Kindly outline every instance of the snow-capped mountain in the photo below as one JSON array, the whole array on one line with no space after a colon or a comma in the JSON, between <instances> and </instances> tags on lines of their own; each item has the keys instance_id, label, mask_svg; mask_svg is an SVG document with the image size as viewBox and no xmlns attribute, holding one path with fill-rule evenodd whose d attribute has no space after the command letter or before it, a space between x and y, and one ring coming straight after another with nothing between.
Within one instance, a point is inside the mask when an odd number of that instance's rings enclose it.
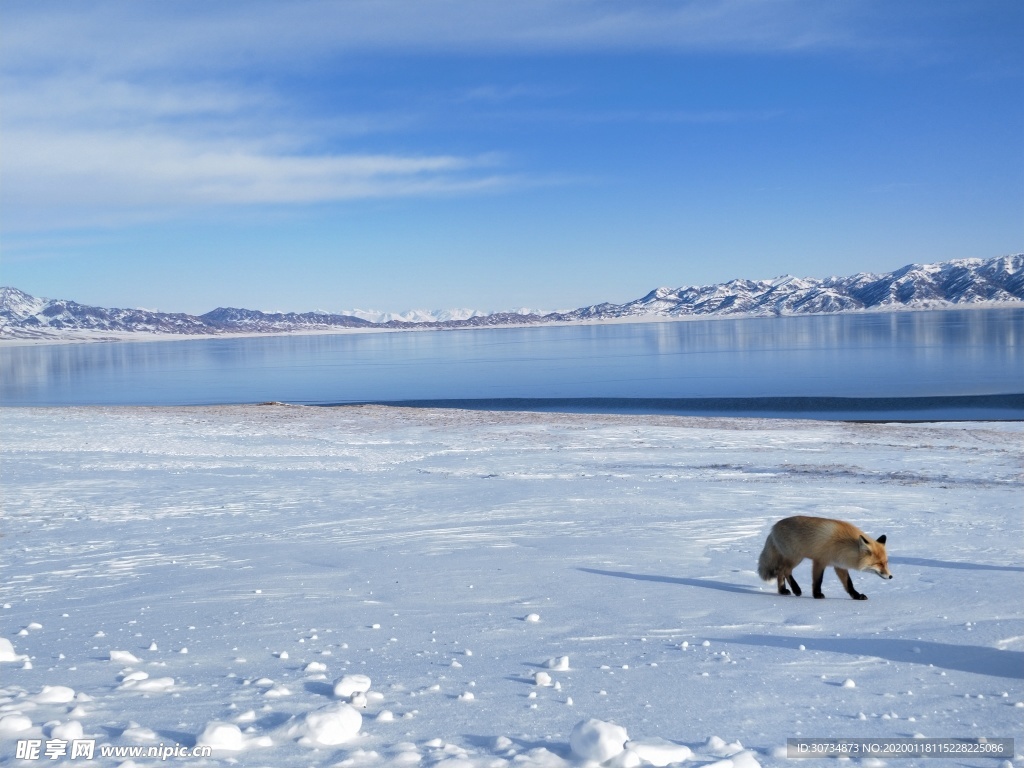
<instances>
[{"instance_id":1,"label":"snow-capped mountain","mask_svg":"<svg viewBox=\"0 0 1024 768\"><path fill-rule=\"evenodd\" d=\"M0 338L94 338L98 335L116 335L137 333L194 335L230 332L252 332L257 333L303 329L327 329L339 327L362 327L372 324L357 318L323 313L266 313L247 309L219 308L201 316L179 313L166 313L140 309L115 309L87 306L66 300L52 300L33 297L15 288L3 287L0 291Z\"/></svg>"},{"instance_id":2,"label":"snow-capped mountain","mask_svg":"<svg viewBox=\"0 0 1024 768\"><path fill-rule=\"evenodd\" d=\"M298 329L323 330L334 328L355 328L373 326L371 322L355 317L318 311L302 313L269 313L256 310L233 308L218 308L198 317L206 326L206 333L229 332L286 332Z\"/></svg>"},{"instance_id":3,"label":"snow-capped mountain","mask_svg":"<svg viewBox=\"0 0 1024 768\"><path fill-rule=\"evenodd\" d=\"M483 318L498 314L529 315L543 316L552 313L545 311L526 308L518 308L503 312L486 311L464 308L438 309L432 310L414 309L403 312L387 312L376 310L353 309L349 310L342 310L339 314L363 319L376 324L393 322L402 323L441 323L466 321L475 318Z\"/></svg>"},{"instance_id":4,"label":"snow-capped mountain","mask_svg":"<svg viewBox=\"0 0 1024 768\"><path fill-rule=\"evenodd\" d=\"M647 316L730 315L774 316L884 309L924 309L992 302L1024 302L1024 253L986 260L966 259L927 265L908 265L894 272L880 275L868 273L822 279L786 277L757 281L740 279L709 286L656 289L640 299L620 305L606 303L578 309L559 315L558 319L566 321Z\"/></svg>"},{"instance_id":5,"label":"snow-capped mountain","mask_svg":"<svg viewBox=\"0 0 1024 768\"><path fill-rule=\"evenodd\" d=\"M72 301L37 298L11 287L2 287L0 291L0 338L45 339L114 338L137 333L195 335L234 333L258 333L326 331L342 328L366 328L399 329L426 327L479 327L542 322L542 315L528 312L488 313L471 310L451 310L431 312L385 313L332 313L321 311L301 313L275 313L239 308L221 307L199 316L180 313L167 313L138 309L111 309L82 305Z\"/></svg>"},{"instance_id":6,"label":"snow-capped mountain","mask_svg":"<svg viewBox=\"0 0 1024 768\"><path fill-rule=\"evenodd\" d=\"M1 287L0 292L0 338L56 338L68 331L89 331L187 334L208 333L208 329L200 318L182 313L162 313L139 309L108 309L82 305L70 300L36 298L12 287Z\"/></svg>"},{"instance_id":7,"label":"snow-capped mountain","mask_svg":"<svg viewBox=\"0 0 1024 768\"><path fill-rule=\"evenodd\" d=\"M458 308L445 310L431 310L415 309L404 312L388 312L373 310L354 309L350 310L343 310L338 314L359 318L375 324L391 322L416 323L432 323L464 320L474 317L481 317L494 313L471 309Z\"/></svg>"},{"instance_id":8,"label":"snow-capped mountain","mask_svg":"<svg viewBox=\"0 0 1024 768\"><path fill-rule=\"evenodd\" d=\"M0 338L44 339L116 337L135 333L162 334L205 334L295 332L352 328L408 329L415 328L461 328L612 319L619 318L746 315L770 316L894 309L925 309L992 303L1024 303L1024 253L985 260L965 259L926 265L911 264L888 274L859 273L848 277L810 278L783 277L758 281L739 279L715 285L656 289L645 296L624 304L604 303L564 312L541 313L524 309L495 313L464 309L426 312L418 309L403 314L356 310L342 312L272 313L236 308L219 308L200 316L135 309L107 309L82 305L72 301L36 298L12 287L0 288Z\"/></svg>"}]
</instances>

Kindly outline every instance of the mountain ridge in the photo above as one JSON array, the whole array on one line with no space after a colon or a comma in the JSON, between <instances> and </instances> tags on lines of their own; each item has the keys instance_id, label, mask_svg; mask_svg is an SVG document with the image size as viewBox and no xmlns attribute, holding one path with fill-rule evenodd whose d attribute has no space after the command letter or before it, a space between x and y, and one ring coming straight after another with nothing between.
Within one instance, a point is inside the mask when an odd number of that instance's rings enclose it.
<instances>
[{"instance_id":1,"label":"mountain ridge","mask_svg":"<svg viewBox=\"0 0 1024 768\"><path fill-rule=\"evenodd\" d=\"M64 299L38 298L12 287L0 287L0 339L53 340L133 335L197 335L287 333L337 330L471 328L660 317L773 316L906 309L931 309L992 303L1009 304L1024 303L1024 253L985 259L961 259L929 264L909 264L888 274L860 273L844 277L802 278L787 275L768 280L736 279L708 286L659 287L638 299L623 304L601 303L563 312L542 313L528 310L488 313L471 310L450 310L445 312L373 313L277 312L221 307L201 315L157 312L147 310L93 307ZM366 318L375 315L388 319L378 323Z\"/></svg>"}]
</instances>

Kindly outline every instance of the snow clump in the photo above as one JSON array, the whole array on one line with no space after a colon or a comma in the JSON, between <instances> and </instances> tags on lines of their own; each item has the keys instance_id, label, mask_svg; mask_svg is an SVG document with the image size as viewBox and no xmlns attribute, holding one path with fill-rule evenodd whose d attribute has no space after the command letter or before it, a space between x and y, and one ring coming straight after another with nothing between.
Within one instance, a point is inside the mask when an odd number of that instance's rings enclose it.
<instances>
[{"instance_id":1,"label":"snow clump","mask_svg":"<svg viewBox=\"0 0 1024 768\"><path fill-rule=\"evenodd\" d=\"M50 733L51 738L67 741L81 740L84 735L84 730L80 721L74 720L70 720L53 727Z\"/></svg>"},{"instance_id":2,"label":"snow clump","mask_svg":"<svg viewBox=\"0 0 1024 768\"><path fill-rule=\"evenodd\" d=\"M629 738L626 729L618 725L592 718L575 724L570 735L570 746L574 755L584 760L589 760L602 763L622 753Z\"/></svg>"},{"instance_id":3,"label":"snow clump","mask_svg":"<svg viewBox=\"0 0 1024 768\"><path fill-rule=\"evenodd\" d=\"M348 703L335 703L307 713L302 720L291 727L288 732L289 736L298 739L302 746L331 746L344 743L357 736L362 724L362 715Z\"/></svg>"},{"instance_id":4,"label":"snow clump","mask_svg":"<svg viewBox=\"0 0 1024 768\"><path fill-rule=\"evenodd\" d=\"M140 659L130 652L121 650L111 650L109 653L109 659L111 662L123 664L136 664L140 662Z\"/></svg>"},{"instance_id":5,"label":"snow clump","mask_svg":"<svg viewBox=\"0 0 1024 768\"><path fill-rule=\"evenodd\" d=\"M364 693L369 690L371 684L371 680L368 676L361 674L353 674L343 676L335 682L333 692L335 697L342 698L350 698L353 694L360 693Z\"/></svg>"},{"instance_id":6,"label":"snow clump","mask_svg":"<svg viewBox=\"0 0 1024 768\"><path fill-rule=\"evenodd\" d=\"M16 662L28 660L28 656L23 656L16 654L12 642L6 638L0 638L0 662Z\"/></svg>"},{"instance_id":7,"label":"snow clump","mask_svg":"<svg viewBox=\"0 0 1024 768\"><path fill-rule=\"evenodd\" d=\"M694 755L689 747L666 740L657 738L637 741L630 741L626 744L626 748L637 755L644 762L659 768L690 759Z\"/></svg>"},{"instance_id":8,"label":"snow clump","mask_svg":"<svg viewBox=\"0 0 1024 768\"><path fill-rule=\"evenodd\" d=\"M705 749L713 755L727 759L705 765L701 768L761 768L753 752L745 749L739 741L728 743L716 736L710 736L706 742Z\"/></svg>"},{"instance_id":9,"label":"snow clump","mask_svg":"<svg viewBox=\"0 0 1024 768\"><path fill-rule=\"evenodd\" d=\"M65 704L74 700L75 696L75 692L71 687L56 685L58 686L43 686L41 692L33 697L34 701L39 704Z\"/></svg>"},{"instance_id":10,"label":"snow clump","mask_svg":"<svg viewBox=\"0 0 1024 768\"><path fill-rule=\"evenodd\" d=\"M32 720L28 717L19 713L14 713L0 717L0 735L9 735L28 731L33 728Z\"/></svg>"},{"instance_id":11,"label":"snow clump","mask_svg":"<svg viewBox=\"0 0 1024 768\"><path fill-rule=\"evenodd\" d=\"M207 746L215 749L237 751L243 749L244 743L241 731L236 724L219 721L210 721L196 740L196 746Z\"/></svg>"}]
</instances>

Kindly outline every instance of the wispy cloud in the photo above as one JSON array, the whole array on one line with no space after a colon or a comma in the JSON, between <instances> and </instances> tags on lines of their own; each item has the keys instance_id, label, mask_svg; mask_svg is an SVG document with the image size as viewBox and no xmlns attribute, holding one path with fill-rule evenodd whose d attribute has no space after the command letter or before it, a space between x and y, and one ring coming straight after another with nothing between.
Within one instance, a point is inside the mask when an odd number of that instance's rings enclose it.
<instances>
[{"instance_id":1,"label":"wispy cloud","mask_svg":"<svg viewBox=\"0 0 1024 768\"><path fill-rule=\"evenodd\" d=\"M16 0L5 5L0 55L0 87L3 91L4 184L0 188L6 230L52 226L102 210L105 217L148 215L210 205L297 204L401 196L459 194L531 182L526 171L498 161L500 146L473 151L391 149L385 141L348 149L346 139L382 135L414 118L398 114L374 114L338 105L318 111L292 97L276 78L284 71L294 77L368 53L499 53L634 50L792 50L853 44L863 12L852 2L819 3L800 0L640 0L626 4L604 0L520 0L514 3L481 3L476 0L253 0L212 4L199 0L169 3L89 2L44 5ZM592 121L649 120L691 123L767 118L737 112L593 113L577 118ZM531 96L537 86L487 86L463 92L463 101L498 104Z\"/></svg>"},{"instance_id":2,"label":"wispy cloud","mask_svg":"<svg viewBox=\"0 0 1024 768\"><path fill-rule=\"evenodd\" d=\"M498 156L366 154L294 154L253 143L203 141L140 131L95 131L23 132L18 130L5 132L4 186L18 191L18 199L10 204L32 218L44 215L47 207L114 207L132 215L161 208L175 211L192 206L309 203L398 196L446 194L498 187L512 180L501 172Z\"/></svg>"},{"instance_id":3,"label":"wispy cloud","mask_svg":"<svg viewBox=\"0 0 1024 768\"><path fill-rule=\"evenodd\" d=\"M110 226L212 206L290 205L380 198L461 194L518 183L496 152L472 154L345 149L345 140L393 131L411 118L407 115L299 109L286 93L225 74L196 78L183 71L188 63L167 61L158 72L146 69L136 57L115 55L81 66L81 48L63 60L51 51L49 66L32 66L6 52L0 86L4 92L2 185L0 191L6 233L94 223Z\"/></svg>"},{"instance_id":4,"label":"wispy cloud","mask_svg":"<svg viewBox=\"0 0 1024 768\"><path fill-rule=\"evenodd\" d=\"M310 57L369 51L481 51L493 52L631 49L670 49L787 50L813 47L863 45L871 40L868 20L883 7L877 3L842 0L826 3L809 0L636 0L627 4L611 0L519 0L513 3L481 3L476 0L300 0L284 3L268 0L216 3L187 0L173 3L90 2L43 6L29 2L7 4L5 18L16 30L6 34L7 58L31 65L47 61L70 61L102 71L159 69L171 63L199 68L244 66L248 59L282 57L299 66ZM51 44L59 37L59 49Z\"/></svg>"}]
</instances>

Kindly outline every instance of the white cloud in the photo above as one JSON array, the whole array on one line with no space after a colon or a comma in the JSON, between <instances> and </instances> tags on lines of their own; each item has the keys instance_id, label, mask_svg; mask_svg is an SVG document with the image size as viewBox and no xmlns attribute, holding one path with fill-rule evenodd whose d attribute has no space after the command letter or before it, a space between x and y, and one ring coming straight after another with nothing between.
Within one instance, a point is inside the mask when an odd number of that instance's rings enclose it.
<instances>
[{"instance_id":1,"label":"white cloud","mask_svg":"<svg viewBox=\"0 0 1024 768\"><path fill-rule=\"evenodd\" d=\"M838 45L848 41L851 3L784 0L637 0L628 4L606 0L520 0L508 3L483 3L476 0L253 0L219 3L191 0L170 3L98 2L58 4L6 3L0 59L0 87L4 92L2 201L7 231L100 214L107 219L214 205L296 204L394 196L456 194L529 182L524 173L505 170L493 154L388 151L386 142L371 143L378 151L345 151L345 138L378 134L410 120L409 115L357 113L335 105L313 114L274 86L274 76L287 71L292 77L366 52L488 52L672 49L782 50L819 45ZM654 119L684 122L732 120L730 113L680 113L648 117L617 114L582 119ZM498 102L530 93L521 86L467 90L467 99Z\"/></svg>"},{"instance_id":2,"label":"white cloud","mask_svg":"<svg viewBox=\"0 0 1024 768\"><path fill-rule=\"evenodd\" d=\"M288 155L255 145L191 141L163 134L64 131L45 133L5 132L4 188L11 192L4 204L27 216L44 215L47 207L114 207L133 213L160 208L173 209L212 205L279 204L311 203L381 197L456 193L511 184L512 178L499 172L496 156L463 157L450 155L350 154Z\"/></svg>"},{"instance_id":3,"label":"white cloud","mask_svg":"<svg viewBox=\"0 0 1024 768\"><path fill-rule=\"evenodd\" d=\"M228 116L243 110L274 107L277 101L273 95L250 88L242 90L211 82L165 83L141 83L122 78L107 78L91 73L72 71L54 75L40 76L36 74L7 75L0 79L0 89L4 94L5 123L49 123L71 119L77 127L99 123L104 125L126 120L132 121Z\"/></svg>"},{"instance_id":4,"label":"white cloud","mask_svg":"<svg viewBox=\"0 0 1024 768\"><path fill-rule=\"evenodd\" d=\"M45 30L69 46L49 44L21 59L6 47L0 86L4 92L2 183L0 190L6 232L94 223L113 225L155 216L176 215L198 207L263 204L288 205L387 197L459 194L517 183L511 174L501 171L498 154L459 155L431 152L345 151L345 139L395 130L408 116L339 113L331 109L309 116L283 93L227 75L192 77L184 50L180 61L165 60L159 72L146 67L148 28L140 29L135 5L123 23L107 26L90 17L81 19L88 42L63 40L70 16L50 9L25 20L9 39L41 43ZM181 20L160 32L161 37L188 27L197 34L196 19ZM159 39L148 40L157 52L166 47ZM99 4L100 19L115 6ZM258 19L234 19L259 27ZM114 38L125 38L125 49L117 47ZM187 35L175 39L182 46Z\"/></svg>"},{"instance_id":5,"label":"white cloud","mask_svg":"<svg viewBox=\"0 0 1024 768\"><path fill-rule=\"evenodd\" d=\"M183 1L171 3L95 2L40 6L36 3L14 3L5 8L7 23L16 29L6 34L7 59L27 65L39 61L71 60L101 68L137 70L168 65L244 65L246 58L324 54L374 50L485 51L679 48L780 49L853 44L864 21L879 9L874 3L806 0L637 0L627 3L604 0L520 0L504 3L457 0L260 0L217 3Z\"/></svg>"}]
</instances>

